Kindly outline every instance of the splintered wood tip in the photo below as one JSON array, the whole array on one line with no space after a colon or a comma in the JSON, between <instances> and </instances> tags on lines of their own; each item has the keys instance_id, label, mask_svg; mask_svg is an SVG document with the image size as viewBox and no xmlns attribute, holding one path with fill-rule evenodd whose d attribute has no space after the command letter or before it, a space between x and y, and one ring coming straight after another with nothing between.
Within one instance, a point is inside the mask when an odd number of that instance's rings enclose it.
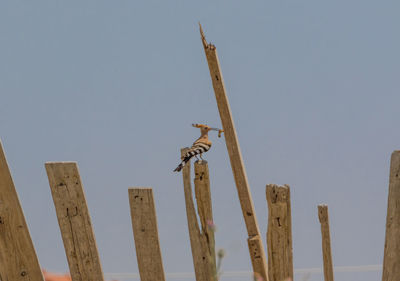
<instances>
[{"instance_id":1,"label":"splintered wood tip","mask_svg":"<svg viewBox=\"0 0 400 281\"><path fill-rule=\"evenodd\" d=\"M201 37L202 42L205 49L215 50L215 46L213 44L209 43L207 43L202 27L199 21L199 25Z\"/></svg>"},{"instance_id":2,"label":"splintered wood tip","mask_svg":"<svg viewBox=\"0 0 400 281\"><path fill-rule=\"evenodd\" d=\"M200 23L199 21L198 25L199 24L200 31L202 43L203 43L204 48L206 48L208 44L205 37L204 32Z\"/></svg>"}]
</instances>

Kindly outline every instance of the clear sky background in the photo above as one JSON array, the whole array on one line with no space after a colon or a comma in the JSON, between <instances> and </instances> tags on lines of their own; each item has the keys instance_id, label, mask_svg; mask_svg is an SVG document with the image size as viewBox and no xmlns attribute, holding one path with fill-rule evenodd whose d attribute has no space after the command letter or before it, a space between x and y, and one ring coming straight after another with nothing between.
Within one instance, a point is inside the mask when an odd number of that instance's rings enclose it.
<instances>
[{"instance_id":1,"label":"clear sky background","mask_svg":"<svg viewBox=\"0 0 400 281\"><path fill-rule=\"evenodd\" d=\"M292 197L294 268L322 267L322 262L317 204L329 204L334 265L338 266L382 264L383 255L390 153L399 147L400 134L399 125L400 1L345 0L329 1L236 1L232 0L174 1L27 1L0 1L0 134L41 265L48 270L65 272L68 268L44 166L45 161L78 161L105 273L106 272L137 272L137 268L129 210L127 188L133 186L150 186L154 189L165 272L193 272L187 226L181 174L172 173L178 162L180 148L191 144L200 133L189 125L195 121L217 127L221 125L197 23L201 21L207 37L217 48L264 242L267 222L265 187L267 183L290 184ZM245 228L224 140L211 133L213 147L205 156L209 163L213 198L217 245L228 253L222 265L225 271L250 270ZM337 274L342 281L379 280L380 272ZM322 280L321 274L311 280Z\"/></svg>"}]
</instances>

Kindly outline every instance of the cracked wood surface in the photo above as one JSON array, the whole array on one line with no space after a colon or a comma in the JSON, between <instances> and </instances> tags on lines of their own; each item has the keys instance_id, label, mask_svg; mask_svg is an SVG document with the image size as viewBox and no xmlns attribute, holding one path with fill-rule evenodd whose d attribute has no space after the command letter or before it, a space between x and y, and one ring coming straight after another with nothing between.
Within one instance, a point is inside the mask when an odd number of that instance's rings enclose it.
<instances>
[{"instance_id":1,"label":"cracked wood surface","mask_svg":"<svg viewBox=\"0 0 400 281\"><path fill-rule=\"evenodd\" d=\"M195 179L194 178L195 191L198 213L202 229L201 235L206 242L205 247L202 251L207 253L207 265L209 269L211 276L210 275L211 280L216 280L217 276L216 262L215 247L215 239L214 232L213 228L215 227L213 218L211 194L209 176L209 172L208 165L207 161L197 161L194 163Z\"/></svg>"},{"instance_id":2,"label":"cracked wood surface","mask_svg":"<svg viewBox=\"0 0 400 281\"><path fill-rule=\"evenodd\" d=\"M293 268L292 245L291 207L290 202L290 190L289 186L279 186L274 184L266 185L266 195L268 206L268 222L267 237L268 259L268 263L269 281L281 281L290 278L293 280Z\"/></svg>"},{"instance_id":3,"label":"cracked wood surface","mask_svg":"<svg viewBox=\"0 0 400 281\"><path fill-rule=\"evenodd\" d=\"M252 263L254 273L260 275L264 280L268 281L268 272L265 253L256 216L253 202L244 165L237 135L231 110L225 88L224 81L215 45L206 42L206 40L202 29L200 25L201 37L208 64L213 87L222 124L224 130L226 145L229 156L235 182L242 211L248 234L249 251Z\"/></svg>"},{"instance_id":4,"label":"cracked wood surface","mask_svg":"<svg viewBox=\"0 0 400 281\"><path fill-rule=\"evenodd\" d=\"M194 267L196 279L196 281L212 281L216 274L213 272L209 263L209 254L208 245L207 241L206 236L201 233L196 213L195 206L192 193L191 182L191 166L190 161L182 168L182 173L184 189L185 202L188 225L189 234L191 246ZM182 148L181 151L181 155L184 155L189 148Z\"/></svg>"},{"instance_id":5,"label":"cracked wood surface","mask_svg":"<svg viewBox=\"0 0 400 281\"><path fill-rule=\"evenodd\" d=\"M164 281L165 279L164 271L159 240L158 231L156 212L153 195L153 192L151 188L131 188L128 190L129 194L129 198L133 231L138 265L141 281Z\"/></svg>"},{"instance_id":6,"label":"cracked wood surface","mask_svg":"<svg viewBox=\"0 0 400 281\"><path fill-rule=\"evenodd\" d=\"M333 267L331 249L330 231L329 222L328 205L318 205L318 215L321 226L322 246L323 259L324 277L324 281L334 281Z\"/></svg>"},{"instance_id":7,"label":"cracked wood surface","mask_svg":"<svg viewBox=\"0 0 400 281\"><path fill-rule=\"evenodd\" d=\"M44 280L38 260L29 232L13 181L0 140L0 280L5 281L42 281Z\"/></svg>"},{"instance_id":8,"label":"cracked wood surface","mask_svg":"<svg viewBox=\"0 0 400 281\"><path fill-rule=\"evenodd\" d=\"M77 165L75 162L50 162L45 164L51 190L58 220L71 275L72 281L104 281L103 275L96 243L91 221Z\"/></svg>"}]
</instances>

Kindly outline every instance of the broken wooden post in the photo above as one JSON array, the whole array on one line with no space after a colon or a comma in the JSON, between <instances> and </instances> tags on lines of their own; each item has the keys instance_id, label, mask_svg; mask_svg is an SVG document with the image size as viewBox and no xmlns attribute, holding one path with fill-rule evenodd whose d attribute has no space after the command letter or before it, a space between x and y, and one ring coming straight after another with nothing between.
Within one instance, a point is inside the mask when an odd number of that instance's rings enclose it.
<instances>
[{"instance_id":1,"label":"broken wooden post","mask_svg":"<svg viewBox=\"0 0 400 281\"><path fill-rule=\"evenodd\" d=\"M141 281L164 281L165 278L159 240L155 205L154 202L152 188L131 188L128 190L131 213L132 225L134 236L136 252L140 276Z\"/></svg>"},{"instance_id":2,"label":"broken wooden post","mask_svg":"<svg viewBox=\"0 0 400 281\"><path fill-rule=\"evenodd\" d=\"M0 142L0 280L16 280L21 281L26 280L39 281L43 281L44 279L25 219L13 181L3 149L1 141Z\"/></svg>"},{"instance_id":3,"label":"broken wooden post","mask_svg":"<svg viewBox=\"0 0 400 281\"><path fill-rule=\"evenodd\" d=\"M388 205L387 209L386 232L384 253L382 281L398 281L400 277L400 151L393 151L391 158L389 184Z\"/></svg>"},{"instance_id":4,"label":"broken wooden post","mask_svg":"<svg viewBox=\"0 0 400 281\"><path fill-rule=\"evenodd\" d=\"M290 188L288 185L280 186L273 184L266 185L266 195L268 206L268 224L267 237L268 259L268 265L269 281L281 281L289 279L293 281L293 268L292 245L291 207L290 198Z\"/></svg>"},{"instance_id":5,"label":"broken wooden post","mask_svg":"<svg viewBox=\"0 0 400 281\"><path fill-rule=\"evenodd\" d=\"M268 273L265 253L254 208L246 173L243 162L238 140L229 103L227 96L215 45L207 43L203 32L200 25L200 31L215 94L221 120L225 135L226 143L227 148L235 181L242 210L248 234L248 245L254 273L260 275L266 281L268 280Z\"/></svg>"},{"instance_id":6,"label":"broken wooden post","mask_svg":"<svg viewBox=\"0 0 400 281\"><path fill-rule=\"evenodd\" d=\"M191 166L190 161L183 167L182 171L184 190L186 210L187 216L189 233L192 253L195 273L197 281L213 281L215 277L215 273L210 269L212 268L209 264L210 259L207 240L204 235L200 232L192 194L190 170ZM181 154L184 155L188 148L181 149Z\"/></svg>"},{"instance_id":7,"label":"broken wooden post","mask_svg":"<svg viewBox=\"0 0 400 281\"><path fill-rule=\"evenodd\" d=\"M318 205L318 215L321 226L322 244L323 261L324 273L324 280L327 281L334 281L333 267L331 250L330 231L329 223L328 206L326 205Z\"/></svg>"},{"instance_id":8,"label":"broken wooden post","mask_svg":"<svg viewBox=\"0 0 400 281\"><path fill-rule=\"evenodd\" d=\"M78 168L76 162L49 162L45 164L60 229L70 270L72 281L104 281L103 274L91 221Z\"/></svg>"},{"instance_id":9,"label":"broken wooden post","mask_svg":"<svg viewBox=\"0 0 400 281\"><path fill-rule=\"evenodd\" d=\"M207 161L196 161L194 165L195 175L194 183L195 185L195 192L198 211L199 216L202 228L201 235L206 242L206 248L202 251L206 251L208 255L208 266L213 276L212 280L216 279L217 275L216 265L215 246L215 240L214 235L215 227L213 218L210 186L208 165Z\"/></svg>"}]
</instances>

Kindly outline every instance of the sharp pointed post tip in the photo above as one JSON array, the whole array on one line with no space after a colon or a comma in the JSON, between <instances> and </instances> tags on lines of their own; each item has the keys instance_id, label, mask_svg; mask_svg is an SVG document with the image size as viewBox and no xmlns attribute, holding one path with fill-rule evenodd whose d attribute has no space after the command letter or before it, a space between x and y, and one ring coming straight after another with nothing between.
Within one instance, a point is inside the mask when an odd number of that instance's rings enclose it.
<instances>
[{"instance_id":1,"label":"sharp pointed post tip","mask_svg":"<svg viewBox=\"0 0 400 281\"><path fill-rule=\"evenodd\" d=\"M200 21L199 24L198 22L201 36L202 42L205 48L209 45L208 44L205 37L204 32L202 28Z\"/></svg>"}]
</instances>

